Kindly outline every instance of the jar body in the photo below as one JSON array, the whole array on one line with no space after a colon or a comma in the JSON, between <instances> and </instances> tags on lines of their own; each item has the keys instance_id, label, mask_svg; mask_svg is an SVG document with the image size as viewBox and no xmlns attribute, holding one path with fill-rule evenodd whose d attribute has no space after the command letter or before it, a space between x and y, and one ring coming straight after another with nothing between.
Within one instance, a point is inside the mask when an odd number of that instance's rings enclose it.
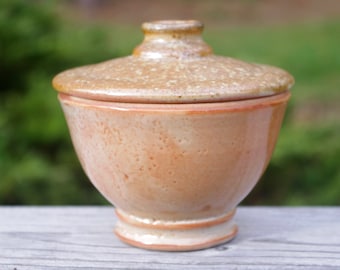
<instances>
[{"instance_id":1,"label":"jar body","mask_svg":"<svg viewBox=\"0 0 340 270\"><path fill-rule=\"evenodd\" d=\"M236 226L230 223L235 207L250 191L259 179L267 166L273 151L279 132L289 96L288 92L272 96L241 101L212 103L188 104L144 104L108 102L89 100L59 93L59 99L62 105L76 152L87 175L96 187L117 209L121 221L116 234L129 243L151 249L182 250L204 248L230 239L236 234ZM197 235L190 235L188 228L198 228ZM165 233L171 234L171 242L164 237ZM146 240L141 235L153 235ZM202 234L204 229L204 239L199 239Z\"/></svg>"}]
</instances>

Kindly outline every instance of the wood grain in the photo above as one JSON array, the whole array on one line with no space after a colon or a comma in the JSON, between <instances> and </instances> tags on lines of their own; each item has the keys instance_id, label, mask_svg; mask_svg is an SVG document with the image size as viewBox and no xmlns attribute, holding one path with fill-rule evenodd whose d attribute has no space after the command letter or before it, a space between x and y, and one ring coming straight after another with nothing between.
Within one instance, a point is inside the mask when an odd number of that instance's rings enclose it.
<instances>
[{"instance_id":1,"label":"wood grain","mask_svg":"<svg viewBox=\"0 0 340 270\"><path fill-rule=\"evenodd\" d=\"M118 241L113 232L113 228L116 218L113 207L0 207L0 270L83 269L197 269L313 269L340 269L340 207L239 207L235 218L239 226L239 234L234 240L226 244L210 249L191 252L159 252L143 250L128 246Z\"/></svg>"}]
</instances>

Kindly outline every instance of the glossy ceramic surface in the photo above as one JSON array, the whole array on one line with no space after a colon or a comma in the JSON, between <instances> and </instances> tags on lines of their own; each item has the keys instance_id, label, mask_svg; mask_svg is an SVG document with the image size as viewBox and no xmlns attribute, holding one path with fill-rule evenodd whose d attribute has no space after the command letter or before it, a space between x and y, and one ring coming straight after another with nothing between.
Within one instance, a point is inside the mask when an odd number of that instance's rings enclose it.
<instances>
[{"instance_id":1,"label":"glossy ceramic surface","mask_svg":"<svg viewBox=\"0 0 340 270\"><path fill-rule=\"evenodd\" d=\"M116 208L116 213L119 218L115 231L119 238L132 245L149 249L170 250L192 250L210 247L232 239L238 233L233 218L238 203L251 191L269 163L279 132L287 102L290 96L289 89L294 81L291 75L281 69L264 65L247 63L228 57L215 56L208 45L201 38L202 24L196 21L160 21L142 24L145 35L143 43L135 48L133 55L93 65L68 70L56 76L52 83L59 92L59 99L62 105L76 152L87 175L95 186Z\"/></svg>"},{"instance_id":2,"label":"glossy ceramic surface","mask_svg":"<svg viewBox=\"0 0 340 270\"><path fill-rule=\"evenodd\" d=\"M232 238L236 232L236 228L229 219L224 219L252 189L264 171L271 157L290 93L286 92L279 95L257 99L234 102L195 104L141 104L92 101L61 94L60 97L76 151L86 173L98 190L113 204L118 208L119 217L123 217L117 229L117 234L129 243L150 248L173 250L183 250L207 247ZM195 231L189 229L195 227Z\"/></svg>"},{"instance_id":3,"label":"glossy ceramic surface","mask_svg":"<svg viewBox=\"0 0 340 270\"><path fill-rule=\"evenodd\" d=\"M202 25L196 21L161 21L143 24L145 37L142 43L134 49L133 55L115 59L100 63L68 70L56 76L53 81L54 86L58 91L66 94L90 99L120 102L151 103L191 103L216 102L246 99L274 95L285 91L291 87L294 81L291 75L282 69L266 65L244 62L233 58L214 55L211 48L201 39Z\"/></svg>"}]
</instances>

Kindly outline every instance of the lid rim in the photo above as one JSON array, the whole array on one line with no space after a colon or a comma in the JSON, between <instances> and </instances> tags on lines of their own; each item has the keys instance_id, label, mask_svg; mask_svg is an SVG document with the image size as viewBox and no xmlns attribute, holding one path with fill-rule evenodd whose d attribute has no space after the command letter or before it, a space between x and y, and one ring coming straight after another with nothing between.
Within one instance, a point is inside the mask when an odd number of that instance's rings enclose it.
<instances>
[{"instance_id":1,"label":"lid rim","mask_svg":"<svg viewBox=\"0 0 340 270\"><path fill-rule=\"evenodd\" d=\"M62 91L58 90L59 93L79 98L88 100L108 102L127 103L150 104L185 104L208 103L215 103L232 102L264 98L272 96L279 95L286 92L290 92L291 87L283 89L285 90L268 92L264 94L251 94L246 95L244 94L224 97L219 95L214 96L216 97L206 96L178 96L176 100L173 96L166 96L162 95L156 96L132 96L114 95L116 96L108 95L99 95L95 93L89 92L81 92L76 90L72 91ZM55 89L57 87L54 85Z\"/></svg>"}]
</instances>

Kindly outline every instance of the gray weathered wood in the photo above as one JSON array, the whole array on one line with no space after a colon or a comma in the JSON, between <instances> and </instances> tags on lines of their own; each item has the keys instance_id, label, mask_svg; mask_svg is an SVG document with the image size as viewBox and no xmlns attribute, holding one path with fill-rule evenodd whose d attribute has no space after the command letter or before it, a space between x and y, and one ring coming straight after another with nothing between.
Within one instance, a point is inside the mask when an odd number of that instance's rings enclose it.
<instances>
[{"instance_id":1,"label":"gray weathered wood","mask_svg":"<svg viewBox=\"0 0 340 270\"><path fill-rule=\"evenodd\" d=\"M340 269L340 207L300 207L296 208L274 207L240 207L235 218L239 226L239 234L232 242L210 249L191 252L158 252L139 249L128 246L118 241L112 232L116 218L112 207L0 207L0 270L87 269L228 269Z\"/></svg>"}]
</instances>

